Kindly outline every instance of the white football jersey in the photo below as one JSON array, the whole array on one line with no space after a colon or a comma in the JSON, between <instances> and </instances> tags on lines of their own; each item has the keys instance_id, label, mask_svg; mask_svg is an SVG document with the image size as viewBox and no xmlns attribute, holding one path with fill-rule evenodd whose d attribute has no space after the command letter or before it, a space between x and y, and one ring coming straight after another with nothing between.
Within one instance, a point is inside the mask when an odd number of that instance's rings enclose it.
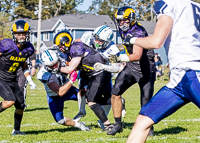
<instances>
[{"instance_id":1,"label":"white football jersey","mask_svg":"<svg viewBox=\"0 0 200 143\"><path fill-rule=\"evenodd\" d=\"M176 86L180 81L188 69L199 70L200 70L200 4L197 3L190 0L157 0L155 3L154 7L154 11L157 15L158 18L163 15L166 15L171 17L173 21L173 25L170 33L165 42L164 46L166 50L168 57L170 69L171 70L170 77L170 84L167 86L172 88Z\"/></svg>"},{"instance_id":2,"label":"white football jersey","mask_svg":"<svg viewBox=\"0 0 200 143\"><path fill-rule=\"evenodd\" d=\"M68 82L69 81L67 77L63 75L60 74L62 73L55 73L57 74L49 72L44 68L44 65L39 71L37 74L37 79L38 79L44 84L46 92L49 96L58 96L57 93L56 93L49 88L48 85L48 84L52 82L56 82L59 86L61 86Z\"/></svg>"},{"instance_id":3,"label":"white football jersey","mask_svg":"<svg viewBox=\"0 0 200 143\"><path fill-rule=\"evenodd\" d=\"M98 50L98 51L104 58L108 59L109 55L115 55L120 52L118 48L114 42L112 40L108 47L104 50ZM81 38L80 41L81 39L81 43L82 42L90 47L92 47L93 40L94 36L93 38L93 32L89 31L86 32L85 31Z\"/></svg>"}]
</instances>

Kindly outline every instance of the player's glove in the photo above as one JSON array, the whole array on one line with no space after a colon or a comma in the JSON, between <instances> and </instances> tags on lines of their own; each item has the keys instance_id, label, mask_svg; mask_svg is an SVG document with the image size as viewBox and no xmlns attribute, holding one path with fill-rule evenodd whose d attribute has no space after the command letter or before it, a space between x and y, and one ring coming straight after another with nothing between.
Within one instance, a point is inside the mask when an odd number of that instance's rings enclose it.
<instances>
[{"instance_id":1,"label":"player's glove","mask_svg":"<svg viewBox=\"0 0 200 143\"><path fill-rule=\"evenodd\" d=\"M120 62L119 57L118 55L109 55L109 61L112 63L116 63Z\"/></svg>"},{"instance_id":2,"label":"player's glove","mask_svg":"<svg viewBox=\"0 0 200 143\"><path fill-rule=\"evenodd\" d=\"M30 89L34 90L36 87L36 85L33 81L30 75L29 74L26 78L30 86Z\"/></svg>"},{"instance_id":3,"label":"player's glove","mask_svg":"<svg viewBox=\"0 0 200 143\"><path fill-rule=\"evenodd\" d=\"M78 75L76 71L74 70L70 75L70 81L69 82L73 84L76 80Z\"/></svg>"},{"instance_id":4,"label":"player's glove","mask_svg":"<svg viewBox=\"0 0 200 143\"><path fill-rule=\"evenodd\" d=\"M105 67L104 64L99 63L95 63L94 66L93 66L95 71L99 71L104 70Z\"/></svg>"},{"instance_id":5,"label":"player's glove","mask_svg":"<svg viewBox=\"0 0 200 143\"><path fill-rule=\"evenodd\" d=\"M127 34L124 39L123 43L124 45L128 45L133 44L131 45L135 44L135 39L136 41L137 37L133 37L131 34Z\"/></svg>"},{"instance_id":6,"label":"player's glove","mask_svg":"<svg viewBox=\"0 0 200 143\"><path fill-rule=\"evenodd\" d=\"M126 55L128 54L120 54L119 56L117 55L111 55L110 54L109 59L111 63L126 62L129 62L130 61L128 56Z\"/></svg>"}]
</instances>

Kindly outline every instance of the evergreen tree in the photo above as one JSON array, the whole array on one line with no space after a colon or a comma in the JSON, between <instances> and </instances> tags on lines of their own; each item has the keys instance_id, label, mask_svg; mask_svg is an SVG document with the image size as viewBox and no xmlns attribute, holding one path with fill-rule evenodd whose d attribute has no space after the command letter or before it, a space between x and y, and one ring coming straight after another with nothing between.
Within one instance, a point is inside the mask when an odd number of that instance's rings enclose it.
<instances>
[{"instance_id":1,"label":"evergreen tree","mask_svg":"<svg viewBox=\"0 0 200 143\"><path fill-rule=\"evenodd\" d=\"M109 15L110 18L113 19L116 12L118 8L119 8L125 5L126 3L122 0L93 0L92 3L93 4L89 7L88 11L94 14L103 15Z\"/></svg>"},{"instance_id":2,"label":"evergreen tree","mask_svg":"<svg viewBox=\"0 0 200 143\"><path fill-rule=\"evenodd\" d=\"M9 22L9 18L5 12L0 12L0 40L4 39L5 38L11 38L12 36L10 31L11 25L12 24L8 24Z\"/></svg>"}]
</instances>

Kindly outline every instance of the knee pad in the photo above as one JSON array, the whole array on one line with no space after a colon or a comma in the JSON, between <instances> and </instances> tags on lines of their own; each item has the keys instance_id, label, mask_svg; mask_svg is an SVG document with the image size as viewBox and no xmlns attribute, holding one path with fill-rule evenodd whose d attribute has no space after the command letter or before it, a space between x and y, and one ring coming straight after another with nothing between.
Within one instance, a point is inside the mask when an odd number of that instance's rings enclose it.
<instances>
[{"instance_id":1,"label":"knee pad","mask_svg":"<svg viewBox=\"0 0 200 143\"><path fill-rule=\"evenodd\" d=\"M64 118L58 121L57 123L61 125L65 125L66 118L64 116Z\"/></svg>"}]
</instances>

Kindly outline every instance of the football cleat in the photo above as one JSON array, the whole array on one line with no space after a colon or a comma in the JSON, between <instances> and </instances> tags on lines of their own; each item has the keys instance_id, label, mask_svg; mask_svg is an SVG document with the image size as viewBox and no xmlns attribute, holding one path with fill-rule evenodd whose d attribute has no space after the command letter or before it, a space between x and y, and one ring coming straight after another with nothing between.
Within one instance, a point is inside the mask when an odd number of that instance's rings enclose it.
<instances>
[{"instance_id":1,"label":"football cleat","mask_svg":"<svg viewBox=\"0 0 200 143\"><path fill-rule=\"evenodd\" d=\"M79 122L80 124L80 126L78 128L83 131L91 131L91 128L90 127L85 125L83 122Z\"/></svg>"},{"instance_id":2,"label":"football cleat","mask_svg":"<svg viewBox=\"0 0 200 143\"><path fill-rule=\"evenodd\" d=\"M126 113L125 104L125 99L123 98L121 98L122 102L122 118L125 118Z\"/></svg>"},{"instance_id":3,"label":"football cleat","mask_svg":"<svg viewBox=\"0 0 200 143\"><path fill-rule=\"evenodd\" d=\"M12 134L13 135L26 135L26 133L24 132L22 132L18 130L13 129Z\"/></svg>"},{"instance_id":4,"label":"football cleat","mask_svg":"<svg viewBox=\"0 0 200 143\"><path fill-rule=\"evenodd\" d=\"M114 126L111 124L107 125L104 125L104 129L101 130L103 131L107 131L107 132Z\"/></svg>"},{"instance_id":5,"label":"football cleat","mask_svg":"<svg viewBox=\"0 0 200 143\"><path fill-rule=\"evenodd\" d=\"M119 124L117 123L113 123L115 124L111 125L107 133L107 135L115 135L117 133L123 132L123 123Z\"/></svg>"},{"instance_id":6,"label":"football cleat","mask_svg":"<svg viewBox=\"0 0 200 143\"><path fill-rule=\"evenodd\" d=\"M84 112L80 112L72 119L75 121L79 121L80 119L86 115L86 111Z\"/></svg>"},{"instance_id":7,"label":"football cleat","mask_svg":"<svg viewBox=\"0 0 200 143\"><path fill-rule=\"evenodd\" d=\"M104 125L99 119L97 123L100 128L103 129L106 127Z\"/></svg>"}]
</instances>

